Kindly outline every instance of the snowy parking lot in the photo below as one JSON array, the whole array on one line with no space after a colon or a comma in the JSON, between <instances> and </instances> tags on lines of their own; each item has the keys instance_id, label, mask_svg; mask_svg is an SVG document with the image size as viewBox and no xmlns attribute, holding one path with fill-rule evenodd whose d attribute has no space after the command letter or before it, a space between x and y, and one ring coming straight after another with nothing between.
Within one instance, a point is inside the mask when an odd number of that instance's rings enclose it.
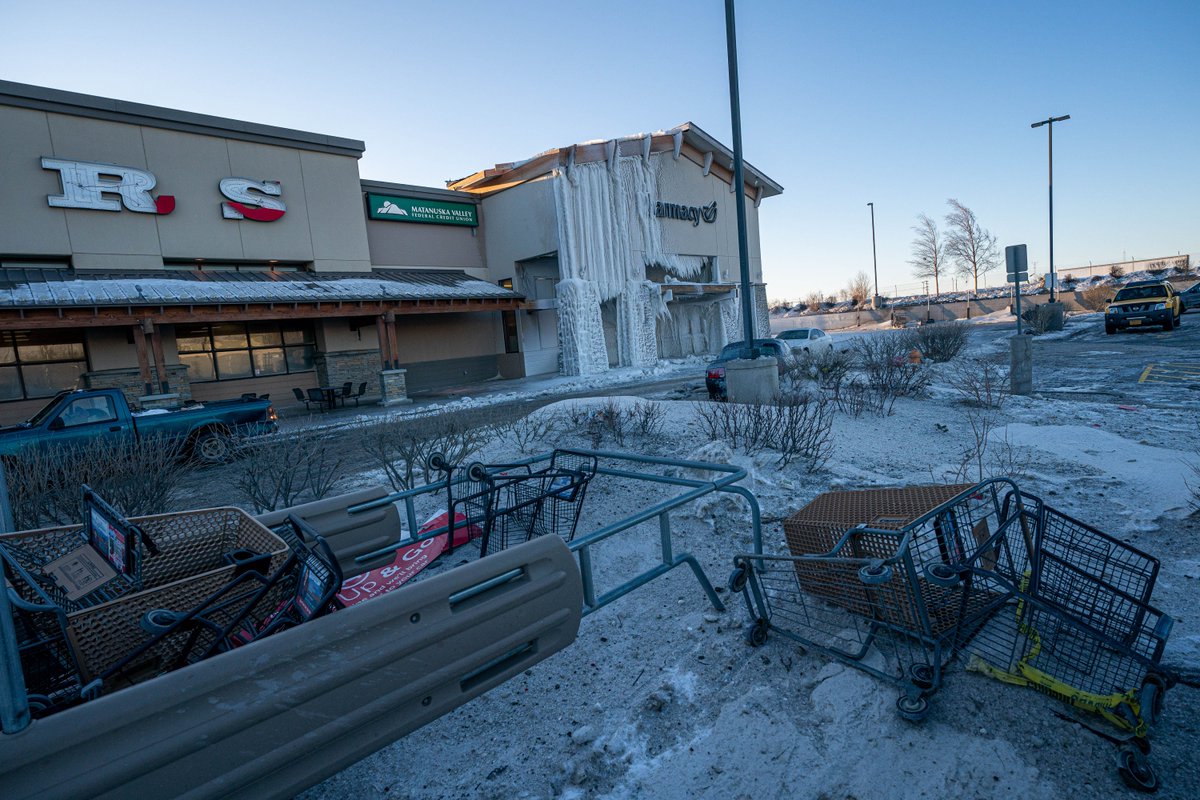
<instances>
[{"instance_id":1,"label":"snowy parking lot","mask_svg":"<svg viewBox=\"0 0 1200 800\"><path fill-rule=\"evenodd\" d=\"M1115 746L1073 720L1071 709L1043 695L952 667L924 723L908 723L894 712L896 688L776 637L754 650L742 638L747 609L726 591L726 611L715 611L686 570L676 570L585 619L576 644L519 677L309 790L305 798L359 797L462 798L920 798L1036 798L1136 796L1117 778ZM762 508L766 549L782 552L781 520L827 489L895 486L978 478L972 471L1013 474L1022 489L1162 560L1154 603L1177 620L1163 660L1189 678L1167 694L1165 716L1151 736L1162 798L1200 797L1195 754L1200 747L1200 619L1196 615L1200 565L1200 524L1191 514L1199 459L1200 360L1195 355L1200 323L1188 317L1179 331L1105 335L1100 315L1084 315L1034 342L1035 395L1004 400L975 459L963 457L979 444L957 384L984 363L1007 365L1009 325L975 325L967 350L948 363L926 365L932 380L927 394L899 399L891 416L836 414L830 460L812 473L799 460L783 466L774 452L745 453L706 438L698 419L703 373L686 387L650 393L665 410L661 430L626 441L623 449L742 465ZM735 555L751 548L747 510L738 500L708 496L676 520L676 548L694 553L715 585L724 584ZM662 498L603 475L591 484L580 530L599 527ZM649 523L596 549L601 575L618 581L657 559L658 527ZM567 415L611 401L582 398L543 407L534 415ZM488 462L517 456L513 440L496 440L476 455ZM543 447L590 445L568 430L550 434ZM840 343L876 332L838 334Z\"/></svg>"}]
</instances>

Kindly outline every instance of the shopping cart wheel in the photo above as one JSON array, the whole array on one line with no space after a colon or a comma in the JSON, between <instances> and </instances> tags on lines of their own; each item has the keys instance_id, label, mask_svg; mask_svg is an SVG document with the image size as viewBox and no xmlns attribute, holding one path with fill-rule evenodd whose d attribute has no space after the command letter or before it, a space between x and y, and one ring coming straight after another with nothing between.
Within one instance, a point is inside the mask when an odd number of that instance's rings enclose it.
<instances>
[{"instance_id":1,"label":"shopping cart wheel","mask_svg":"<svg viewBox=\"0 0 1200 800\"><path fill-rule=\"evenodd\" d=\"M926 690L932 689L934 685L935 673L933 666L926 663L917 663L911 665L908 670L909 678L914 685L921 689Z\"/></svg>"},{"instance_id":2,"label":"shopping cart wheel","mask_svg":"<svg viewBox=\"0 0 1200 800\"><path fill-rule=\"evenodd\" d=\"M728 584L730 592L735 594L744 591L749 579L749 566L743 563L736 566L730 576Z\"/></svg>"},{"instance_id":3,"label":"shopping cart wheel","mask_svg":"<svg viewBox=\"0 0 1200 800\"><path fill-rule=\"evenodd\" d=\"M1131 788L1146 793L1155 793L1159 787L1158 779L1152 768L1143 754L1135 749L1122 749L1118 757L1118 772L1124 783Z\"/></svg>"},{"instance_id":4,"label":"shopping cart wheel","mask_svg":"<svg viewBox=\"0 0 1200 800\"><path fill-rule=\"evenodd\" d=\"M919 696L914 698L910 697L906 694L903 694L898 697L896 704L897 710L901 717L912 722L919 722L923 720L927 714L929 709L928 700L924 697Z\"/></svg>"},{"instance_id":5,"label":"shopping cart wheel","mask_svg":"<svg viewBox=\"0 0 1200 800\"><path fill-rule=\"evenodd\" d=\"M439 471L446 471L450 465L442 452L434 452L427 458L427 465L429 469Z\"/></svg>"},{"instance_id":6,"label":"shopping cart wheel","mask_svg":"<svg viewBox=\"0 0 1200 800\"><path fill-rule=\"evenodd\" d=\"M893 571L891 567L880 563L875 563L862 566L858 573L859 578L862 583L868 585L881 585L889 582L893 575Z\"/></svg>"},{"instance_id":7,"label":"shopping cart wheel","mask_svg":"<svg viewBox=\"0 0 1200 800\"><path fill-rule=\"evenodd\" d=\"M768 621L764 619L760 619L745 628L744 633L744 637L747 643L753 647L762 647L766 642L768 637L769 625Z\"/></svg>"},{"instance_id":8,"label":"shopping cart wheel","mask_svg":"<svg viewBox=\"0 0 1200 800\"><path fill-rule=\"evenodd\" d=\"M470 464L467 470L468 479L475 482L482 482L487 476L487 471L483 464L475 461L474 463Z\"/></svg>"},{"instance_id":9,"label":"shopping cart wheel","mask_svg":"<svg viewBox=\"0 0 1200 800\"><path fill-rule=\"evenodd\" d=\"M1162 713L1166 688L1166 682L1160 675L1152 673L1146 676L1139 695L1139 702L1143 718L1152 726L1157 723Z\"/></svg>"},{"instance_id":10,"label":"shopping cart wheel","mask_svg":"<svg viewBox=\"0 0 1200 800\"><path fill-rule=\"evenodd\" d=\"M932 584L946 588L954 588L959 582L959 576L957 572L947 564L932 564L926 566L924 570L926 579Z\"/></svg>"}]
</instances>

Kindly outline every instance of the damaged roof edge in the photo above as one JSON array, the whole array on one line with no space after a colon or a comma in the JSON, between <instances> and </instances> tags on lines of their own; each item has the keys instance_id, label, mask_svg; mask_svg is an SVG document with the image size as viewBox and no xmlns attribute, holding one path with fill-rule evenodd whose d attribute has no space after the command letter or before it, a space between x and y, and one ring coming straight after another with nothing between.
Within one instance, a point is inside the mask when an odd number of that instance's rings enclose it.
<instances>
[{"instance_id":1,"label":"damaged roof edge","mask_svg":"<svg viewBox=\"0 0 1200 800\"><path fill-rule=\"evenodd\" d=\"M722 168L732 171L733 151L692 122L686 122L670 129L619 137L609 140L592 140L544 151L524 160L500 163L493 167L477 171L465 177L446 183L453 190L475 193L488 193L532 180L557 166L564 164L568 153L573 149L601 147L610 140L622 144L640 140L648 136L656 138L673 137L679 133L689 145L702 153L712 153ZM784 187L748 162L744 162L746 183L761 188L766 197L782 194ZM537 174L529 174L515 180L505 180L505 176L531 165ZM657 152L662 152L660 143Z\"/></svg>"}]
</instances>

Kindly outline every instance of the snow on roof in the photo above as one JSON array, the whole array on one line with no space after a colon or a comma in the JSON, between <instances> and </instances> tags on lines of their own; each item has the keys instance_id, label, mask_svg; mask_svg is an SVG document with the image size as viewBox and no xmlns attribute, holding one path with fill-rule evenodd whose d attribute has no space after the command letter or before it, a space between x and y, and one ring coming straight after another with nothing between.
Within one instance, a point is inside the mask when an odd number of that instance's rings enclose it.
<instances>
[{"instance_id":1,"label":"snow on roof","mask_svg":"<svg viewBox=\"0 0 1200 800\"><path fill-rule=\"evenodd\" d=\"M163 271L83 273L67 270L39 269L0 270L0 307L88 306L153 304L158 305L244 303L462 299L521 299L521 295L486 281L475 279L460 271L375 270L371 272L342 274Z\"/></svg>"}]
</instances>

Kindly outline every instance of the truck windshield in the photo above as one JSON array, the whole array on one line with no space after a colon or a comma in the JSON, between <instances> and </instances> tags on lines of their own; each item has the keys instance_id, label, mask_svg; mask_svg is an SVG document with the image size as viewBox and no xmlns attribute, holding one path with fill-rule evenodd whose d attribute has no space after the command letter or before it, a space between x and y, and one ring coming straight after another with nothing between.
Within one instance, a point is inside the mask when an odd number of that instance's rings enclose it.
<instances>
[{"instance_id":1,"label":"truck windshield","mask_svg":"<svg viewBox=\"0 0 1200 800\"><path fill-rule=\"evenodd\" d=\"M68 392L62 392L54 397L29 420L30 426L37 426L46 419L57 406L62 398Z\"/></svg>"},{"instance_id":2,"label":"truck windshield","mask_svg":"<svg viewBox=\"0 0 1200 800\"><path fill-rule=\"evenodd\" d=\"M1151 286L1127 287L1119 291L1115 298L1116 302L1131 300L1147 299L1167 296L1166 288L1161 285L1155 285Z\"/></svg>"}]
</instances>

